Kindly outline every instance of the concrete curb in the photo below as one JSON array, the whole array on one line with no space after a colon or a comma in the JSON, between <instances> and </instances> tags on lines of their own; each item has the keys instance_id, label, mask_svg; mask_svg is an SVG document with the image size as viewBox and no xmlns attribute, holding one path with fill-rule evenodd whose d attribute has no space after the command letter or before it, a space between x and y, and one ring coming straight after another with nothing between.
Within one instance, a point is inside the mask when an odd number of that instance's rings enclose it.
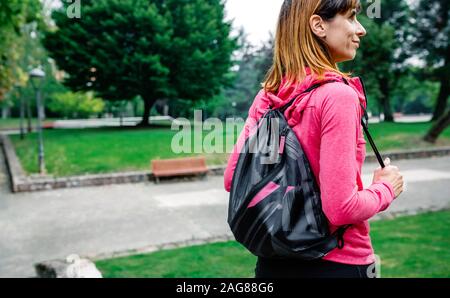
<instances>
[{"instance_id":1,"label":"concrete curb","mask_svg":"<svg viewBox=\"0 0 450 298\"><path fill-rule=\"evenodd\" d=\"M83 256L83 257L93 261L96 261L114 258L130 256L140 254L145 254L159 251L168 250L187 247L208 244L224 242L232 241L236 240L230 231L229 233L220 235L213 236L206 238L193 238L188 240L176 242L162 244L156 245L151 245L144 247L140 248L114 252L110 253L106 253L93 255L87 255Z\"/></svg>"},{"instance_id":2,"label":"concrete curb","mask_svg":"<svg viewBox=\"0 0 450 298\"><path fill-rule=\"evenodd\" d=\"M22 167L9 138L5 135L0 135L0 143L2 147L5 159L6 166L8 171L12 191L15 192L20 186L22 184L25 177L25 173Z\"/></svg>"},{"instance_id":3,"label":"concrete curb","mask_svg":"<svg viewBox=\"0 0 450 298\"><path fill-rule=\"evenodd\" d=\"M17 156L9 137L5 135L0 134L0 142L2 146L5 157L11 184L11 188L13 192L25 192L56 189L93 186L97 186L117 184L136 183L154 181L153 174L149 171L124 172L63 177L57 177L47 176L39 177L26 175ZM383 158L389 157L393 161L404 159L409 159L437 157L450 155L450 146L444 147L425 149L419 149L403 151L391 151L382 153ZM214 176L223 175L226 167L225 165L209 167L208 175ZM175 182L198 179L196 176L185 177L181 176L162 180L162 182ZM365 162L377 162L376 158L374 154L367 154Z\"/></svg>"},{"instance_id":4,"label":"concrete curb","mask_svg":"<svg viewBox=\"0 0 450 298\"><path fill-rule=\"evenodd\" d=\"M404 150L400 151L400 150L380 152L383 158L389 157L392 161L400 160L415 159L435 157L441 157L450 155L450 146L445 146L447 147L427 148L422 149ZM378 162L374 153L371 153L366 156L365 162Z\"/></svg>"}]
</instances>

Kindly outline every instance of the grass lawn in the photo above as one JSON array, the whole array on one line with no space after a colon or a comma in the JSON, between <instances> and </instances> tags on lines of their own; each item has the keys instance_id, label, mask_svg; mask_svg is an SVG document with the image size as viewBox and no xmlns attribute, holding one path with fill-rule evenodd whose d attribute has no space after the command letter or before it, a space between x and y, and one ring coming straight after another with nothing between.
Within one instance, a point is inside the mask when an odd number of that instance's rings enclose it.
<instances>
[{"instance_id":1,"label":"grass lawn","mask_svg":"<svg viewBox=\"0 0 450 298\"><path fill-rule=\"evenodd\" d=\"M100 173L133 170L144 170L149 169L150 159L156 159L177 158L195 154L176 154L171 149L172 138L179 131L174 131L167 128L152 128L146 129L124 128L103 128L95 129L45 130L44 135L47 172L56 176L62 176L92 173ZM396 149L407 149L433 146L420 140L432 124L427 123L382 123L380 124L371 124L370 129L381 151ZM18 155L26 172L35 174L38 170L37 163L37 147L36 134L27 135L25 140L21 141L18 136L11 136ZM237 136L237 129L234 133L229 129L222 135L218 135L218 143L212 142L213 146L217 145L225 152L226 144L234 144L233 137ZM209 153L205 154L209 165L217 165L226 163L228 153ZM440 138L435 146L450 145L450 129L447 129ZM372 149L367 145L368 153ZM210 133L205 130L204 135ZM205 147L212 149L211 145ZM230 141L226 142L226 136Z\"/></svg>"},{"instance_id":2,"label":"grass lawn","mask_svg":"<svg viewBox=\"0 0 450 298\"><path fill-rule=\"evenodd\" d=\"M139 170L149 170L151 159L159 159L176 158L195 155L195 153L174 153L171 147L172 139L179 132L168 128L162 127L146 129L126 128L65 129L45 130L44 137L47 172L56 176L62 176L92 173L98 173ZM26 172L31 173L38 173L37 160L37 134L31 134L21 141L18 135L11 136L18 155ZM222 164L226 162L227 154L205 154L209 165ZM223 133L223 137L219 135L217 145L221 146L227 135L233 136L233 132ZM194 143L192 132L191 145ZM233 140L229 144L234 145ZM204 146L210 149L211 146ZM212 145L217 144L212 141ZM191 149L185 151L195 151Z\"/></svg>"},{"instance_id":3,"label":"grass lawn","mask_svg":"<svg viewBox=\"0 0 450 298\"><path fill-rule=\"evenodd\" d=\"M434 147L441 146L450 146L450 128L447 128L440 136L435 145L431 145L423 140L422 139L431 127L431 123L377 123L375 124L369 124L369 130L377 145L380 151L394 150L399 149L413 149ZM366 146L368 152L373 152L368 142Z\"/></svg>"},{"instance_id":4,"label":"grass lawn","mask_svg":"<svg viewBox=\"0 0 450 298\"><path fill-rule=\"evenodd\" d=\"M378 221L371 223L371 235L375 251L381 257L381 277L450 277L450 211L435 212L415 216L403 217L392 220ZM253 277L256 258L235 242L225 242L184 248L106 260L97 261L96 265L105 277L173 277L186 278L197 277L212 278Z\"/></svg>"}]
</instances>

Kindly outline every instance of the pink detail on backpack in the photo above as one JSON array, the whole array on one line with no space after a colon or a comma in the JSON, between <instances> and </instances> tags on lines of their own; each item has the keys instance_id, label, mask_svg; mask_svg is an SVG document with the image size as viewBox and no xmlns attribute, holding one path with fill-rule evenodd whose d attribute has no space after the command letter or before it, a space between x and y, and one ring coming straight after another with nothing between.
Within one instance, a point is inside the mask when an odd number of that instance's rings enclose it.
<instances>
[{"instance_id":1,"label":"pink detail on backpack","mask_svg":"<svg viewBox=\"0 0 450 298\"><path fill-rule=\"evenodd\" d=\"M280 141L280 145L279 154L283 154L284 150L286 137L284 136L282 136Z\"/></svg>"},{"instance_id":2,"label":"pink detail on backpack","mask_svg":"<svg viewBox=\"0 0 450 298\"><path fill-rule=\"evenodd\" d=\"M254 197L250 203L247 208L251 208L255 206L270 195L272 193L276 191L276 190L281 186L273 182L269 182L264 188L260 190L256 196Z\"/></svg>"},{"instance_id":3,"label":"pink detail on backpack","mask_svg":"<svg viewBox=\"0 0 450 298\"><path fill-rule=\"evenodd\" d=\"M286 190L285 194L289 192L296 187L292 186L288 186Z\"/></svg>"}]
</instances>

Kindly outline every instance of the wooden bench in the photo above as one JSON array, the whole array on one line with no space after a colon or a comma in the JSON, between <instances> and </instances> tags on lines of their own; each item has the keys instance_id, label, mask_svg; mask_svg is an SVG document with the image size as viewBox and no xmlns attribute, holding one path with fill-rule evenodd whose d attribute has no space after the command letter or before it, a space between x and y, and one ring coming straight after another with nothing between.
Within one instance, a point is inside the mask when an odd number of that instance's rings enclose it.
<instances>
[{"instance_id":1,"label":"wooden bench","mask_svg":"<svg viewBox=\"0 0 450 298\"><path fill-rule=\"evenodd\" d=\"M43 122L42 127L44 129L53 129L54 127L54 123L52 122Z\"/></svg>"},{"instance_id":2,"label":"wooden bench","mask_svg":"<svg viewBox=\"0 0 450 298\"><path fill-rule=\"evenodd\" d=\"M152 172L155 178L156 183L158 183L160 177L170 177L186 175L194 175L207 174L208 170L206 163L205 157L190 157L188 158L171 159L159 160L152 160L151 163Z\"/></svg>"}]
</instances>

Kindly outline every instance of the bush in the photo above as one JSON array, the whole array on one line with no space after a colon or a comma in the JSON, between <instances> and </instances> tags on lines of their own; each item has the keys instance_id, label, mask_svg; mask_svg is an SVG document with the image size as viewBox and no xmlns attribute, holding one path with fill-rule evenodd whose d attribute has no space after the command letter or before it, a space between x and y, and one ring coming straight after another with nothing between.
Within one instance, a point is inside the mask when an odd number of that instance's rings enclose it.
<instances>
[{"instance_id":1,"label":"bush","mask_svg":"<svg viewBox=\"0 0 450 298\"><path fill-rule=\"evenodd\" d=\"M48 105L48 109L53 112L59 114L64 117L69 118L82 118L92 116L92 115L101 113L103 110L105 105L102 99L94 97L92 92L85 93L81 92L66 92L62 93L57 93L52 96Z\"/></svg>"}]
</instances>

